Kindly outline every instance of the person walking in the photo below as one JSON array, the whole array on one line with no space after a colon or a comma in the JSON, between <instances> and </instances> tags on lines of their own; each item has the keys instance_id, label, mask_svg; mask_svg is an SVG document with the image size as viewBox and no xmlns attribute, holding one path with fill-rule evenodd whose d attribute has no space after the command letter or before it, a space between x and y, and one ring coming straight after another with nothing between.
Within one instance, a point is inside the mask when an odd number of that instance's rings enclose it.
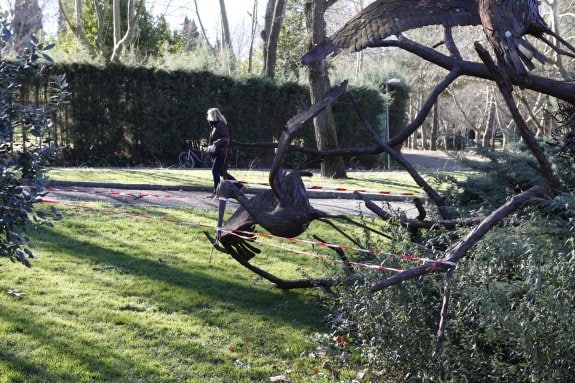
<instances>
[{"instance_id":1,"label":"person walking","mask_svg":"<svg viewBox=\"0 0 575 383\"><path fill-rule=\"evenodd\" d=\"M216 191L221 179L228 180L237 180L227 172L227 165L230 142L230 133L228 124L226 119L218 108L212 108L207 111L207 120L211 128L211 131L209 139L209 144L207 151L214 159L212 168L213 182L214 185L213 192L210 196L210 198L216 197Z\"/></svg>"}]
</instances>

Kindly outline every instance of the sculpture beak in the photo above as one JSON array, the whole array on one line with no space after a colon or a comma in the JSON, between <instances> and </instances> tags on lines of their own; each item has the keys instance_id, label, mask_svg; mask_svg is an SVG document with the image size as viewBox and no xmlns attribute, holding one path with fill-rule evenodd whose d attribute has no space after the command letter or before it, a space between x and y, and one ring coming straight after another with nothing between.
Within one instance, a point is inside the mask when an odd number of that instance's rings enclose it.
<instances>
[{"instance_id":1,"label":"sculpture beak","mask_svg":"<svg viewBox=\"0 0 575 383\"><path fill-rule=\"evenodd\" d=\"M219 200L218 220L217 223L218 231L217 229L216 237L219 241L221 235L221 231L218 229L221 228L222 227L225 210L227 202L227 198L220 197Z\"/></svg>"}]
</instances>

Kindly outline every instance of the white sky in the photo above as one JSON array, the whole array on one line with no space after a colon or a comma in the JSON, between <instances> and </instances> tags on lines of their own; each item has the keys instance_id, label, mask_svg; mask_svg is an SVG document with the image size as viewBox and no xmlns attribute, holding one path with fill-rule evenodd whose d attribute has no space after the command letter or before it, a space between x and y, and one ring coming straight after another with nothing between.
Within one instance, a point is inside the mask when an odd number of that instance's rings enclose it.
<instances>
[{"instance_id":1,"label":"white sky","mask_svg":"<svg viewBox=\"0 0 575 383\"><path fill-rule=\"evenodd\" d=\"M165 14L166 18L172 29L180 29L185 17L195 20L198 25L197 20L196 12L193 0L146 0L147 8L149 12L155 15ZM234 36L240 33L249 33L251 26L251 15L255 0L226 0L225 3L231 32ZM221 23L219 1L215 0L196 0L198 5L200 16L205 29L210 39L215 41L215 37L221 30ZM38 0L39 5L43 9L44 17L43 21L45 30L49 33L55 33L57 18L57 9L58 0ZM257 18L263 21L265 6L268 0L257 0L259 8ZM0 10L7 10L13 8L14 0L0 0Z\"/></svg>"},{"instance_id":2,"label":"white sky","mask_svg":"<svg viewBox=\"0 0 575 383\"><path fill-rule=\"evenodd\" d=\"M179 28L185 17L195 20L198 25L196 12L193 0L147 0L148 10L155 15L164 14L172 28ZM251 24L251 16L254 4L254 0L226 0L225 2L229 25L232 34L245 30L246 34L250 30ZM206 32L210 38L221 32L221 22L219 1L215 0L197 0L200 16ZM257 0L258 4L258 10L257 19L263 21L265 6L268 0Z\"/></svg>"}]
</instances>

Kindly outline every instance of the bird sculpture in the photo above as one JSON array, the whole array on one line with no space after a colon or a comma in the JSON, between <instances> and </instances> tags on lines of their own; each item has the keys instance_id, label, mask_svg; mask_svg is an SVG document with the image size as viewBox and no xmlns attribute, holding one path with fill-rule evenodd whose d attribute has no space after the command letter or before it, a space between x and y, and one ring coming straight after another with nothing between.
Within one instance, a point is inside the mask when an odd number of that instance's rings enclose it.
<instances>
[{"instance_id":1,"label":"bird sculpture","mask_svg":"<svg viewBox=\"0 0 575 383\"><path fill-rule=\"evenodd\" d=\"M312 207L309 202L306 190L301 178L301 171L307 163L287 173L283 169L278 168L278 179L275 183L271 183L273 189L261 191L249 198L243 193L234 181L224 181L219 185L217 193L220 198L220 203L218 215L218 228L222 228L217 237L223 251L240 257L245 260L249 260L261 251L249 244L250 238L243 235L234 235L240 232L254 232L257 224L275 236L290 238L295 237L304 232L312 220L327 217L326 214ZM222 227L224 212L229 197L238 201L240 206L226 223Z\"/></svg>"},{"instance_id":2,"label":"bird sculpture","mask_svg":"<svg viewBox=\"0 0 575 383\"><path fill-rule=\"evenodd\" d=\"M275 157L269 173L269 181L271 189L259 192L249 199L234 181L223 181L218 187L217 193L220 197L220 206L218 214L218 233L214 239L208 232L204 232L215 248L222 252L230 254L234 259L258 274L268 279L281 288L310 287L328 283L327 280L299 281L284 281L250 264L249 260L261 251L251 243L256 226L260 226L272 235L291 238L299 235L305 231L311 221L330 217L326 213L316 209L310 205L305 186L301 178L302 173L309 161L294 170L286 171L282 166L283 160L294 135L305 123L313 118L345 92L348 82L344 82L331 90L325 98L290 119L280 136L277 146ZM241 205L224 225L223 220L227 198L234 198Z\"/></svg>"},{"instance_id":3,"label":"bird sculpture","mask_svg":"<svg viewBox=\"0 0 575 383\"><path fill-rule=\"evenodd\" d=\"M482 25L485 34L496 55L500 69L511 75L522 75L526 73L526 68L533 69L533 58L544 64L547 58L523 37L528 34L540 39L557 50L543 35L548 34L565 42L549 28L539 14L537 0L379 0L372 3L357 14L331 36L316 45L302 57L302 63L306 65L336 56L341 52L357 52L369 47L375 46L386 38L400 35L403 31L430 25L442 25L446 27Z\"/></svg>"}]
</instances>

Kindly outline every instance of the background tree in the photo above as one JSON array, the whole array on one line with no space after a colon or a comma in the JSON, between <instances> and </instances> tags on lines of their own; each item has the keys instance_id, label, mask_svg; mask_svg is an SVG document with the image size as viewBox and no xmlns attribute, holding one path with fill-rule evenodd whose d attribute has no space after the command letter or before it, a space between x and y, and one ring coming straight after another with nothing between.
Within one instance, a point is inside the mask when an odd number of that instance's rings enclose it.
<instances>
[{"instance_id":1,"label":"background tree","mask_svg":"<svg viewBox=\"0 0 575 383\"><path fill-rule=\"evenodd\" d=\"M166 41L170 44L174 43L169 27L165 22L155 22L154 17L148 13L142 1L118 0L103 2L91 2L87 4L79 0L72 2L64 0L59 0L60 13L62 21L58 40L62 50L74 50L78 41L93 59L100 58L107 62L120 59L129 52L133 54L141 61L161 51L161 47Z\"/></svg>"},{"instance_id":2,"label":"background tree","mask_svg":"<svg viewBox=\"0 0 575 383\"><path fill-rule=\"evenodd\" d=\"M256 39L258 22L257 23L258 13L258 0L254 0L253 8L251 14L250 13L251 19L251 26L250 41L248 53L248 73L252 73L253 68L254 48L254 44Z\"/></svg>"},{"instance_id":3,"label":"background tree","mask_svg":"<svg viewBox=\"0 0 575 383\"><path fill-rule=\"evenodd\" d=\"M191 20L185 17L183 25L182 36L184 43L184 51L189 52L194 50L199 47L200 41L200 34L198 30L197 26L194 20Z\"/></svg>"},{"instance_id":4,"label":"background tree","mask_svg":"<svg viewBox=\"0 0 575 383\"><path fill-rule=\"evenodd\" d=\"M25 38L30 35L34 35L43 28L42 19L42 12L37 0L16 0L14 6L14 15L11 24L12 39L11 39L10 44L15 51L21 51L25 46Z\"/></svg>"},{"instance_id":5,"label":"background tree","mask_svg":"<svg viewBox=\"0 0 575 383\"><path fill-rule=\"evenodd\" d=\"M225 0L219 0L222 29L222 47L223 51L227 56L230 69L232 72L236 64L235 63L236 59L234 54L233 47L229 25L225 4Z\"/></svg>"},{"instance_id":6,"label":"background tree","mask_svg":"<svg viewBox=\"0 0 575 383\"><path fill-rule=\"evenodd\" d=\"M335 3L338 0L306 0L305 4L306 22L312 45L321 42L324 38L326 34L324 15L328 7ZM314 118L315 135L318 149L323 151L331 149L338 149L338 144L335 123L331 106L327 106L324 111ZM330 89L330 82L326 63L322 61L311 64L308 69L308 74L311 102L316 103L323 99ZM321 165L321 175L324 176L338 178L346 177L345 166L341 157L324 159Z\"/></svg>"},{"instance_id":7,"label":"background tree","mask_svg":"<svg viewBox=\"0 0 575 383\"><path fill-rule=\"evenodd\" d=\"M275 75L277 56L277 47L286 9L286 4L287 0L268 0L265 16L264 27L262 30L261 35L263 42L263 76L274 79Z\"/></svg>"},{"instance_id":8,"label":"background tree","mask_svg":"<svg viewBox=\"0 0 575 383\"><path fill-rule=\"evenodd\" d=\"M286 9L278 42L277 57L277 75L289 80L300 80L303 72L300 62L300 58L306 52L306 46L301 43L307 39L306 33L307 33L306 27L304 5L304 1L300 0L292 0L287 2Z\"/></svg>"},{"instance_id":9,"label":"background tree","mask_svg":"<svg viewBox=\"0 0 575 383\"><path fill-rule=\"evenodd\" d=\"M112 14L113 18L113 48L110 61L119 61L119 56L126 46L130 46L136 37L136 22L142 6L143 6L143 1L139 1L137 8L136 7L135 0L128 0L126 8L126 27L124 32L122 25L121 0L112 0L112 6L113 10Z\"/></svg>"}]
</instances>

